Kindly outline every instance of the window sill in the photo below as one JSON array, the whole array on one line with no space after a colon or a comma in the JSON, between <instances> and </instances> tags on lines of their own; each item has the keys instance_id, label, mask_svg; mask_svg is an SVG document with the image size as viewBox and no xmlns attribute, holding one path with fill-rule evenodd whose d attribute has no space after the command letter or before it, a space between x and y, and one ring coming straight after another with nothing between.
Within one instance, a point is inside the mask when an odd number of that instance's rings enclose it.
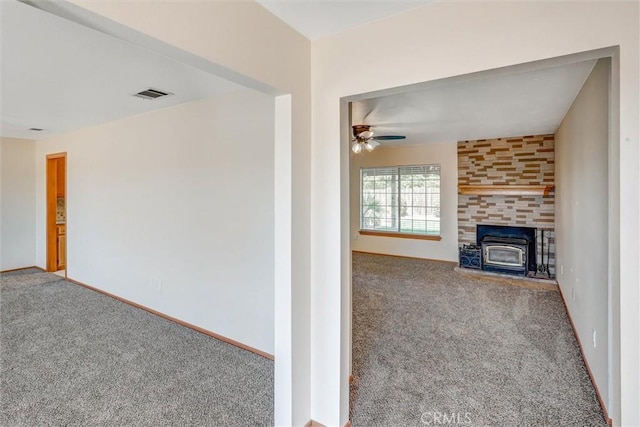
<instances>
[{"instance_id":1,"label":"window sill","mask_svg":"<svg viewBox=\"0 0 640 427\"><path fill-rule=\"evenodd\" d=\"M431 235L422 235L401 233L391 232L386 232L367 230L360 230L359 233L361 235L375 236L386 237L403 238L424 240L439 241L441 240L441 236Z\"/></svg>"}]
</instances>

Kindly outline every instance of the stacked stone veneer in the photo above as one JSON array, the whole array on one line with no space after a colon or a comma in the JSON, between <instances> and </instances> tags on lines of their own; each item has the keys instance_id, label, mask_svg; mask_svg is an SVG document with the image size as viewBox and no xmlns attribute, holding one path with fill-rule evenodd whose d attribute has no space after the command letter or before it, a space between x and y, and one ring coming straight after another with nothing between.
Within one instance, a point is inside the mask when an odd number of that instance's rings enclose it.
<instances>
[{"instance_id":1,"label":"stacked stone veneer","mask_svg":"<svg viewBox=\"0 0 640 427\"><path fill-rule=\"evenodd\" d=\"M530 136L467 141L458 141L458 185L554 185L554 135ZM517 196L494 195L486 196L466 195L458 194L458 210L459 244L476 243L476 224L524 226L550 230L549 239L545 239L545 264L549 250L549 263L551 272L555 274L554 194L553 190L548 196ZM538 242L538 261L541 256L541 247Z\"/></svg>"}]
</instances>

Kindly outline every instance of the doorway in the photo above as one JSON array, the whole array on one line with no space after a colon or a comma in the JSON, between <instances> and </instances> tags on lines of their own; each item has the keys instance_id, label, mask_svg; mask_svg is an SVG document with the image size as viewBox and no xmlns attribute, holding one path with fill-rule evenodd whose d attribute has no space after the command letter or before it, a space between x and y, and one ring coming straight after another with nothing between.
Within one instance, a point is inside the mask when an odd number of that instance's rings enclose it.
<instances>
[{"instance_id":1,"label":"doorway","mask_svg":"<svg viewBox=\"0 0 640 427\"><path fill-rule=\"evenodd\" d=\"M593 341L593 346L585 345L582 358L592 366L587 365L587 370L590 370L591 380L594 384L598 399L601 399L600 406L605 411L610 410L604 413L605 418L609 417L611 413L615 414L615 389L613 385L620 380L614 376L617 369L614 355L619 352L619 340L612 328L619 316L619 310L617 300L619 291L616 278L620 267L617 256L611 256L616 253L615 247L619 247L619 240L616 236L619 228L619 217L616 212L618 208L619 183L615 181L615 172L619 162L617 142L618 138L610 134L614 132L609 126L609 137L600 136L598 140L598 147L605 151L602 155L596 156L605 166L598 169L604 177L598 180L602 192L600 198L610 202L604 206L604 218L601 222L605 225L604 235L598 238L599 245L592 245L605 253L598 263L591 262L588 267L594 269L597 265L605 274L609 274L609 281L606 277L596 281L590 279L595 275L585 274L586 268L567 268L568 262L565 254L565 270L570 270L565 276L560 278L561 288L569 298L564 298L564 303L571 309L569 313L573 316L576 326L574 326L575 334L578 339L582 338L582 343ZM361 205L362 192L359 172L366 159L365 167L374 166L378 167L391 165L373 164L373 157L370 152L368 157L361 156L357 169L350 165L349 160L353 161L355 154L349 151L350 147L348 129L351 125L361 123L366 119L371 121L365 124L380 123L378 129L386 133L393 127L397 127L399 120L383 116L381 102L362 109L360 114L353 113L354 119L346 114L350 102L365 101L384 94L378 92L369 94L363 94L342 99L342 120L348 117L347 127L343 122L343 133L342 148L343 165L342 174L349 173L351 184L343 185L342 189L343 193L342 207L352 211L352 215L346 215L347 220L346 227L343 216L343 226L350 231L349 235L342 237L347 244L347 251L343 253L343 258L349 258L353 255L350 250L356 248L365 253L368 249L361 249L365 243L369 243L371 248L378 250L382 253L382 243L376 243L376 247L371 243L364 241L359 234L360 219L358 215L362 216ZM376 271L380 270L381 260L372 255L354 254L354 264L353 281L343 281L343 285L360 285L360 296L352 289L347 288L343 295L347 295L347 290L353 295L347 302L347 306L353 306L353 314L361 316L360 324L366 326L366 321L370 320L370 314L372 310L368 309L363 302L368 298L379 307L393 306L389 304L386 305L380 301L383 295L391 295L391 292L386 292L375 289L371 290L372 284L380 285L380 281L375 281L368 275L366 281L357 282L358 278L362 279L363 266L375 265ZM343 364L351 366L350 373L357 369L357 363L350 363L354 351L361 351L369 342L361 337L370 338L360 331L360 336L354 335L355 321L352 319L350 324L343 324L342 333L350 329L352 342L348 343L352 348L352 353L343 358ZM596 51L592 57L576 56L563 58L566 62L558 65L566 66L575 64L585 60L590 61L595 61L599 63L603 61L613 63L608 66L611 70L609 79L616 78L615 63L615 55L613 55L614 60L610 60L608 56ZM598 85L598 95L599 106L608 93L609 99L609 105L616 105L615 101L610 100L616 97L615 91L611 89L607 92L603 85ZM588 301L593 307L597 307L602 315L596 319L592 309L587 313L572 302L576 293L584 308L588 305L584 302ZM585 245L575 245L576 234L562 239L566 247L562 249L566 253L567 247L584 248ZM614 122L617 113L610 111L606 114L598 110L598 120L604 120L608 113L610 123ZM566 210L576 205L576 192L572 190L570 198L564 197L563 200L569 202ZM594 195L593 188L589 187L583 200L587 201L598 200ZM578 278L574 276L571 281L569 274L575 271L580 273L575 273L589 277L585 280L582 276L578 287L574 285L578 282ZM366 378L359 378L356 371L355 380L356 386L362 387ZM391 155L391 149L388 149L390 160L397 163L401 160L398 154ZM397 351L402 348L398 345L388 347L389 351ZM571 156L588 150L575 148ZM576 186L585 183L584 179L569 183ZM429 300L427 298L421 298L413 297L406 300L415 301ZM380 396L379 392L372 392L369 388L366 393L373 396ZM345 201L344 194L346 190L348 194L346 198L350 203L349 207L344 206ZM415 105L408 102L398 102L394 101L395 105ZM473 324L468 327L460 328L460 331L471 331ZM400 261L390 259L389 264L398 265ZM405 268L396 267L394 271L405 272ZM375 358L367 354L366 359L368 363ZM409 161L416 162L416 155L411 155ZM561 170L566 174L572 171L565 167ZM600 342L596 347L596 328ZM398 88L390 94L396 95L400 92ZM601 126L606 134L607 127L606 123ZM433 358L430 360L450 360L446 358ZM385 382L385 391L390 387L389 382ZM396 241L392 241L394 250L398 246ZM425 352L415 351L415 354L422 356ZM375 374L381 375L381 369L376 369ZM589 111L593 111L593 103L590 103ZM607 149L612 158L607 159ZM589 177L593 176L594 171L589 171ZM457 195L458 191L455 188L452 194ZM435 316L440 321L444 318L441 316ZM455 217L455 210L452 215L445 218ZM532 68L531 70L540 70L544 68ZM402 129L403 134L408 133L406 129ZM427 312L427 308L433 308L428 305L423 312ZM388 361L389 357L378 359ZM565 158L572 160L568 153ZM595 259L595 257L588 257L584 259ZM413 308L417 304L412 304L409 308ZM467 355L472 352L460 352ZM343 375L343 384L347 383ZM579 387L575 387L571 390L579 390ZM397 113L397 106L392 112ZM585 164L582 159L578 164ZM593 233L589 239L594 240ZM551 65L547 60L544 64ZM375 259L375 262L371 262L370 258ZM568 188L566 182L563 188ZM388 328L378 328L382 331ZM401 344L406 346L406 340ZM589 136L595 132L588 132ZM583 138L578 141L584 143ZM426 108L422 111L431 111ZM433 126L428 130L433 131ZM476 304L473 309L478 309ZM399 368L394 365L394 370ZM446 97L451 100L454 97ZM593 213L593 209L587 211ZM436 393L430 393L432 397ZM350 166L344 167L345 163ZM392 246L388 243L387 248ZM614 86L611 82L610 88ZM595 294L600 296L594 298ZM437 300L435 297L430 300ZM604 70L604 65L600 64ZM500 76L504 80L505 76ZM609 166L607 171L607 161ZM423 250L423 255L427 250ZM464 389L460 387L458 391ZM375 252L373 249L368 251ZM460 138L464 140L469 138ZM608 234L606 231L608 225ZM609 261L607 266L607 257ZM556 166L558 161L556 158ZM368 295L365 291L369 291ZM381 341L385 340L377 338ZM579 58L579 61L574 61Z\"/></svg>"},{"instance_id":2,"label":"doorway","mask_svg":"<svg viewBox=\"0 0 640 427\"><path fill-rule=\"evenodd\" d=\"M66 229L67 225L66 220L66 152L62 153L51 154L46 156L46 209L47 257L46 270L57 274L66 277Z\"/></svg>"}]
</instances>

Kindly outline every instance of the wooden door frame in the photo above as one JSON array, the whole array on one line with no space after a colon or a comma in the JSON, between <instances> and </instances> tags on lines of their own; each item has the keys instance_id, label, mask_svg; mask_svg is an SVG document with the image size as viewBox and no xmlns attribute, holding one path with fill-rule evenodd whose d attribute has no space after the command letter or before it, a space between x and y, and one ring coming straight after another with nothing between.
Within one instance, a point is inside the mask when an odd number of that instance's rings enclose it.
<instances>
[{"instance_id":1,"label":"wooden door frame","mask_svg":"<svg viewBox=\"0 0 640 427\"><path fill-rule=\"evenodd\" d=\"M64 191L65 197L65 211L66 205L67 192L66 188L67 174L67 152L62 152L46 155L46 250L46 271L51 272L57 271L57 261L56 257L57 249L57 228L56 224L57 196L57 167L58 159L63 159L65 170L65 187ZM66 276L66 267L65 265L65 278ZM67 257L65 252L65 262Z\"/></svg>"}]
</instances>

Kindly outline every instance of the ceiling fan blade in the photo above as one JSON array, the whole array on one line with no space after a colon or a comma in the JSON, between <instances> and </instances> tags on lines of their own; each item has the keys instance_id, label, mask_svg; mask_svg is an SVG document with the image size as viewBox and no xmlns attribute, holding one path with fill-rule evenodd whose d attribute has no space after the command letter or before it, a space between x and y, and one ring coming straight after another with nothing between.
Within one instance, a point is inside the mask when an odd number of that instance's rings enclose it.
<instances>
[{"instance_id":1,"label":"ceiling fan blade","mask_svg":"<svg viewBox=\"0 0 640 427\"><path fill-rule=\"evenodd\" d=\"M374 136L373 139L376 140L384 141L385 140L397 140L406 139L406 136L396 135L388 135L384 136Z\"/></svg>"}]
</instances>

